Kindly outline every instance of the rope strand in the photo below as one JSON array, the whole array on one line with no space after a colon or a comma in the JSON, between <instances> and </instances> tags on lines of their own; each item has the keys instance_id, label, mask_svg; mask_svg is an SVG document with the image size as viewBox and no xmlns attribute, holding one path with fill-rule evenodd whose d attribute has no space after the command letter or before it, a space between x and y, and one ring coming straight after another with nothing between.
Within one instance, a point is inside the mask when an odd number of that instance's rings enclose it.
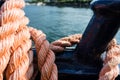
<instances>
[{"instance_id":1,"label":"rope strand","mask_svg":"<svg viewBox=\"0 0 120 80\"><path fill-rule=\"evenodd\" d=\"M49 47L49 43L46 39L46 37L44 33L41 32L43 31L37 31L36 29L30 28L30 32L33 40L34 40L36 48L37 53L38 61L39 70L41 71L41 80L58 80L57 75L57 68L54 62L55 60L55 56L53 52L51 51Z\"/></svg>"},{"instance_id":2,"label":"rope strand","mask_svg":"<svg viewBox=\"0 0 120 80\"><path fill-rule=\"evenodd\" d=\"M30 80L34 72L33 59L33 51L30 50L32 43L30 39L31 36L33 40L34 40L37 54L38 59L38 63L39 69L41 73L41 80L58 80L58 73L56 64L54 63L55 59L55 54L52 52L60 52L65 50L65 47L68 47L73 45L79 42L82 36L81 34L77 34L62 38L53 42L50 45L49 43L46 39L46 35L41 31L39 29L39 31L33 28L29 28L26 26L29 22L29 20L26 16L25 18L25 13L22 9L25 5L25 4L24 0L5 0L4 4L1 6L0 11L0 80L3 80L3 74L6 68L6 80ZM108 48L106 52L106 57L104 61L104 66L101 70L99 76L99 80L115 80L119 73L119 68L118 64L120 63L120 46L118 45L117 44L115 40L114 40L109 43Z\"/></svg>"},{"instance_id":3,"label":"rope strand","mask_svg":"<svg viewBox=\"0 0 120 80\"><path fill-rule=\"evenodd\" d=\"M75 35L71 35L67 37L62 38L51 43L50 46L51 50L55 52L55 53L62 52L65 50L65 47L69 47L75 44L79 43L80 40L82 36L82 34L73 34Z\"/></svg>"},{"instance_id":4,"label":"rope strand","mask_svg":"<svg viewBox=\"0 0 120 80\"><path fill-rule=\"evenodd\" d=\"M117 77L119 73L119 68L118 64L120 63L120 46L118 45L117 44L115 39L114 39L109 43L107 52L106 53L106 57L104 61L104 65L100 72L99 76L99 80L115 80L116 76Z\"/></svg>"},{"instance_id":5,"label":"rope strand","mask_svg":"<svg viewBox=\"0 0 120 80\"><path fill-rule=\"evenodd\" d=\"M21 8L22 8L26 5L25 4L24 0L5 0L4 4L1 6L0 15L1 15L0 17L1 21L0 19L1 26L5 27L4 28L0 28L2 34L0 35L1 39L5 40L4 39L4 34L6 38L7 37L13 35L12 38L13 38L12 42L13 41L12 43L10 38L9 41L6 42L9 43L9 44L6 44L5 46L9 47L9 46L10 44L10 49L9 55L8 55L10 58L10 62L8 58L7 61L9 61L9 64L6 70L6 80L26 80L26 77L25 76L29 66L29 62L28 51L29 51L31 47L31 43L29 30L26 25L30 22L29 21L28 18L25 17L25 13L24 12ZM8 51L9 49L9 48L7 48L3 51ZM11 46L10 43L13 44ZM2 43L4 43L3 41ZM2 49L4 49L3 47ZM4 54L5 56L5 53Z\"/></svg>"}]
</instances>

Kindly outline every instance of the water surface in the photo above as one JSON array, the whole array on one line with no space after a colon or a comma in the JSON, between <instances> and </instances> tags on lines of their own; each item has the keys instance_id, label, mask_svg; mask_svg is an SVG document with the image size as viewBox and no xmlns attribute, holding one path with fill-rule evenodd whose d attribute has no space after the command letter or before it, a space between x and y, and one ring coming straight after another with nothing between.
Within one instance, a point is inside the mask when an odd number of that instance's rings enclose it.
<instances>
[{"instance_id":1,"label":"water surface","mask_svg":"<svg viewBox=\"0 0 120 80\"><path fill-rule=\"evenodd\" d=\"M68 35L79 33L83 33L89 21L93 14L93 12L88 8L80 8L64 7L57 7L45 6L29 5L24 8L27 18L28 16L30 20L30 21L29 25L38 29L42 30L47 36L47 38L50 42L60 38L64 37ZM118 41L119 44L120 42L120 36L117 35L120 35L120 31L119 31L116 36L116 37Z\"/></svg>"}]
</instances>

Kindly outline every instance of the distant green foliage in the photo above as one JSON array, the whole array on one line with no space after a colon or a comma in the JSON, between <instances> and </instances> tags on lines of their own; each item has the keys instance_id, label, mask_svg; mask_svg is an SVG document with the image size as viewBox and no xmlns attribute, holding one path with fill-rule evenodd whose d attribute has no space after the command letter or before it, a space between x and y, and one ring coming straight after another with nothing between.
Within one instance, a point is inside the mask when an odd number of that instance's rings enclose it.
<instances>
[{"instance_id":1,"label":"distant green foliage","mask_svg":"<svg viewBox=\"0 0 120 80\"><path fill-rule=\"evenodd\" d=\"M50 0L48 1L57 2L88 2L93 0ZM32 2L45 2L47 0L32 0Z\"/></svg>"},{"instance_id":2,"label":"distant green foliage","mask_svg":"<svg viewBox=\"0 0 120 80\"><path fill-rule=\"evenodd\" d=\"M64 1L62 2L71 1L92 1L90 0L56 0L59 1Z\"/></svg>"},{"instance_id":3,"label":"distant green foliage","mask_svg":"<svg viewBox=\"0 0 120 80\"><path fill-rule=\"evenodd\" d=\"M44 0L32 0L32 2L44 2Z\"/></svg>"},{"instance_id":4,"label":"distant green foliage","mask_svg":"<svg viewBox=\"0 0 120 80\"><path fill-rule=\"evenodd\" d=\"M91 1L93 0L57 0L57 2L86 2Z\"/></svg>"}]
</instances>

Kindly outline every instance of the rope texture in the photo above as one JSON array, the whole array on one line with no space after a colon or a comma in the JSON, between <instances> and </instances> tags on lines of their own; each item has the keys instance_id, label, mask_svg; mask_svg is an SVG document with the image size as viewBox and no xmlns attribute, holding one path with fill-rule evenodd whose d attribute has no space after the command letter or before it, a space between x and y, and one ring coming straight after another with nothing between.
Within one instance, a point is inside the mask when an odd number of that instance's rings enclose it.
<instances>
[{"instance_id":1,"label":"rope texture","mask_svg":"<svg viewBox=\"0 0 120 80\"><path fill-rule=\"evenodd\" d=\"M34 51L30 50L32 43L30 39L30 37L31 35L33 40L34 40L37 53L39 70L41 71L41 80L57 80L58 78L57 72L57 68L54 62L55 60L55 56L52 50L55 52L60 52L65 50L65 47L68 47L78 43L81 38L82 35L80 34L72 35L55 41L50 44L49 43L46 39L46 35L41 31L39 29L39 31L33 28L29 28L26 26L29 22L29 20L25 15L24 11L22 9L25 5L25 4L24 0L5 0L5 3L1 6L0 11L0 80L3 80L3 74L6 68L6 80L30 80L34 72L33 59L33 52ZM99 80L115 80L119 73L119 69L118 65L120 62L120 46L118 45L117 44L115 40L113 40L108 46L106 57L104 61L104 66L100 72L99 76Z\"/></svg>"},{"instance_id":2,"label":"rope texture","mask_svg":"<svg viewBox=\"0 0 120 80\"><path fill-rule=\"evenodd\" d=\"M71 35L67 37L62 38L51 43L50 46L51 50L55 52L55 53L62 52L64 51L66 47L69 47L74 45L75 44L79 43L80 40L82 36L82 34L73 34L75 35Z\"/></svg>"},{"instance_id":3,"label":"rope texture","mask_svg":"<svg viewBox=\"0 0 120 80\"><path fill-rule=\"evenodd\" d=\"M116 76L117 77L119 73L119 68L118 64L120 64L120 46L118 45L117 44L116 40L114 39L109 43L108 48L106 52L106 56L104 61L104 65L100 72L99 76L99 80L115 80Z\"/></svg>"},{"instance_id":4,"label":"rope texture","mask_svg":"<svg viewBox=\"0 0 120 80\"><path fill-rule=\"evenodd\" d=\"M27 80L31 80L32 76L33 78L34 71L33 58L33 51L31 49L28 54L29 60L29 67L27 71L26 76Z\"/></svg>"},{"instance_id":5,"label":"rope texture","mask_svg":"<svg viewBox=\"0 0 120 80\"><path fill-rule=\"evenodd\" d=\"M9 22L8 19L12 18L11 14L10 17L9 15L10 18L8 18L8 15L11 13L6 13L10 11L8 11L9 6L6 10L4 9L5 5L4 3L3 5L0 9L0 80L3 80L3 73L5 69L6 68L10 58L11 52L11 48L13 45L14 41L14 37L15 37L14 33L17 29L18 27L17 23L13 23L13 26L11 22L13 21Z\"/></svg>"},{"instance_id":6,"label":"rope texture","mask_svg":"<svg viewBox=\"0 0 120 80\"><path fill-rule=\"evenodd\" d=\"M25 14L23 10L22 9L25 5L25 4L24 0L5 0L5 1L1 8L0 12L1 16L0 15L1 30L3 31L0 31L3 34L0 34L1 41L2 39L3 41L1 42L2 50L3 48L5 52L6 51L6 55L4 51L4 53L3 54L8 56L10 58L3 59L5 60L1 62L3 62L7 61L8 62L9 60L8 68L7 66L6 73L6 80L26 80L26 73L28 69L29 65L29 61L28 52L29 51L31 47L31 43L29 30L26 25L30 22L29 21L27 17L25 17ZM1 68L3 68L2 66Z\"/></svg>"},{"instance_id":7,"label":"rope texture","mask_svg":"<svg viewBox=\"0 0 120 80\"><path fill-rule=\"evenodd\" d=\"M46 35L41 31L39 29L39 31L33 28L30 28L30 32L33 40L34 40L37 53L38 61L39 70L41 71L41 80L58 80L57 75L58 71L57 73L57 68L54 62L55 60L55 56L51 49L49 47L49 43L46 39Z\"/></svg>"}]
</instances>

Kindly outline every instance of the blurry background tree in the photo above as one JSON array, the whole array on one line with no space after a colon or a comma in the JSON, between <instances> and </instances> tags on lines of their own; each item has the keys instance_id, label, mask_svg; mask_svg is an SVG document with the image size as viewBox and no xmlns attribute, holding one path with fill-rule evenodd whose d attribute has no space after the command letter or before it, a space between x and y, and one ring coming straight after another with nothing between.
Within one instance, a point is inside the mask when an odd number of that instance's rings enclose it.
<instances>
[{"instance_id":1,"label":"blurry background tree","mask_svg":"<svg viewBox=\"0 0 120 80\"><path fill-rule=\"evenodd\" d=\"M76 2L74 3L83 2L89 2L93 0L32 0L32 2Z\"/></svg>"},{"instance_id":2,"label":"blurry background tree","mask_svg":"<svg viewBox=\"0 0 120 80\"><path fill-rule=\"evenodd\" d=\"M27 2L34 3L42 2L46 4L46 5L57 6L68 6L81 7L89 7L89 5L92 0L26 0Z\"/></svg>"}]
</instances>

